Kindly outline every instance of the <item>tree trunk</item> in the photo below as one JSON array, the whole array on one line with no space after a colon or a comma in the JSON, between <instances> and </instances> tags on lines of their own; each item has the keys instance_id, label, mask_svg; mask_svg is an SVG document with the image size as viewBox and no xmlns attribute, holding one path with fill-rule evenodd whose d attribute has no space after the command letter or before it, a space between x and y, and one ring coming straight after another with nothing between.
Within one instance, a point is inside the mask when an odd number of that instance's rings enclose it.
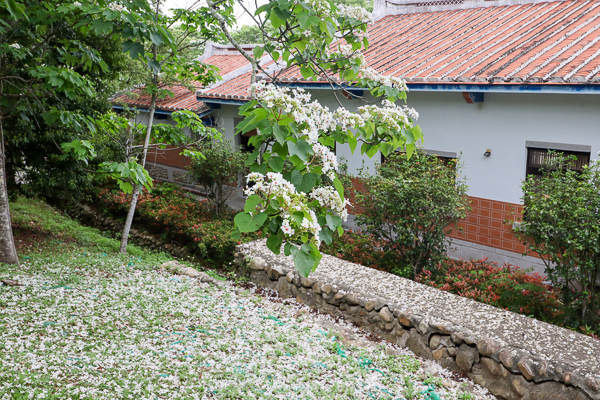
<instances>
[{"instance_id":1,"label":"tree trunk","mask_svg":"<svg viewBox=\"0 0 600 400\"><path fill-rule=\"evenodd\" d=\"M6 177L4 137L3 132L3 123L1 115L0 117L0 263L14 264L18 264L18 259L14 242L12 229Z\"/></svg>"},{"instance_id":2,"label":"tree trunk","mask_svg":"<svg viewBox=\"0 0 600 400\"><path fill-rule=\"evenodd\" d=\"M134 190L127 216L123 230L120 248L120 253L126 253L127 243L128 245L128 239L138 199L140 192L139 188L136 186ZM147 128L144 144L142 160L142 167L145 167L146 159L149 145L156 105L156 94L152 94L151 100L150 113Z\"/></svg>"}]
</instances>

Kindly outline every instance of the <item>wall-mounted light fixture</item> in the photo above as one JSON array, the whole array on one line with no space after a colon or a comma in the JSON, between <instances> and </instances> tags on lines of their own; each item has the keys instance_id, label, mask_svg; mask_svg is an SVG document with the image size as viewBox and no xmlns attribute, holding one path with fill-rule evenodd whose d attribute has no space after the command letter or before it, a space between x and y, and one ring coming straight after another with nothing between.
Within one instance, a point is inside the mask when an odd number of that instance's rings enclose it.
<instances>
[{"instance_id":1,"label":"wall-mounted light fixture","mask_svg":"<svg viewBox=\"0 0 600 400\"><path fill-rule=\"evenodd\" d=\"M491 149L486 149L485 153L484 151L484 156L489 157L491 154Z\"/></svg>"}]
</instances>

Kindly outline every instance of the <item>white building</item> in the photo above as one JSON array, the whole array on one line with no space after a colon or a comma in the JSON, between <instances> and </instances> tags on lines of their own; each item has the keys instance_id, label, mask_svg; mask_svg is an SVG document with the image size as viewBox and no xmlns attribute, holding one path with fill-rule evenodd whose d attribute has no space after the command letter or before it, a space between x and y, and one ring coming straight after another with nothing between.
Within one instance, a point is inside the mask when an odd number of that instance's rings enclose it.
<instances>
[{"instance_id":1,"label":"white building","mask_svg":"<svg viewBox=\"0 0 600 400\"><path fill-rule=\"evenodd\" d=\"M409 87L408 104L420 113L419 124L424 130L424 148L446 157L460 156L469 187L473 210L460 225L465 232L454 235L457 250L450 255L465 258L489 257L491 261L506 262L543 271L541 260L534 257L520 257L526 248L514 238L510 225L504 223L514 205L519 212L522 182L528 173L536 171L535 154L541 150L551 149L575 152L583 160L596 159L600 148L600 0L574 0L550 2L518 0L492 1L447 0L420 3L407 0L376 0L374 14L376 21L369 29L370 48L365 55L369 65L380 72L406 78ZM234 126L240 121L237 108L249 99L250 66L242 61L244 65L229 71L222 82L197 91L195 99L206 107L204 113L223 129L227 137L241 144L244 139L235 135ZM317 82L305 82L291 70L285 83L295 87L304 87L323 103L333 109L337 106L327 85ZM350 154L349 147L337 146L337 154L348 158L351 173L362 165L363 157ZM219 54L239 63L239 55L232 55L230 47L212 45L206 52L214 58ZM362 104L357 100L347 100L345 107L351 110ZM380 160L379 155L369 160L365 155L364 162L371 166Z\"/></svg>"}]
</instances>

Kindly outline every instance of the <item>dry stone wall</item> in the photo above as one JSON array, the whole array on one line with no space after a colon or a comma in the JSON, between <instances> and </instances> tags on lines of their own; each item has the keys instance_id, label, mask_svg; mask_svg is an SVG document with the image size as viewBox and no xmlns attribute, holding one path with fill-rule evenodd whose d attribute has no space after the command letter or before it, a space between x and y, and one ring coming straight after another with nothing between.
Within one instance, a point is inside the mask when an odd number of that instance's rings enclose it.
<instances>
[{"instance_id":1,"label":"dry stone wall","mask_svg":"<svg viewBox=\"0 0 600 400\"><path fill-rule=\"evenodd\" d=\"M600 341L565 329L432 288L383 272L364 267L329 256L324 256L318 269L308 278L300 277L294 269L291 258L272 254L263 240L238 246L235 256L238 273L246 276L257 285L278 291L281 297L291 297L323 312L344 317L396 344L407 347L420 357L436 360L445 368L464 374L499 398L509 400L600 400Z\"/></svg>"}]
</instances>

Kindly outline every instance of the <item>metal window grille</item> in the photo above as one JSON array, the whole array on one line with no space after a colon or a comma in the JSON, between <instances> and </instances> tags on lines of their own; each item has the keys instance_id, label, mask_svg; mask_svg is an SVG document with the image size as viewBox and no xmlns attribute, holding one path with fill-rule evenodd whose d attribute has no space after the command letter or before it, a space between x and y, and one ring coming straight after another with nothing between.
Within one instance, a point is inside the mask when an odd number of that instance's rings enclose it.
<instances>
[{"instance_id":1,"label":"metal window grille","mask_svg":"<svg viewBox=\"0 0 600 400\"><path fill-rule=\"evenodd\" d=\"M527 176L532 175L541 176L543 167L553 160L557 158L557 156L561 154L566 156L569 155L574 155L576 159L571 167L572 170L581 171L583 167L589 164L590 160L590 152L564 151L557 150L557 153L549 153L550 149L528 148L528 152L526 174Z\"/></svg>"}]
</instances>

